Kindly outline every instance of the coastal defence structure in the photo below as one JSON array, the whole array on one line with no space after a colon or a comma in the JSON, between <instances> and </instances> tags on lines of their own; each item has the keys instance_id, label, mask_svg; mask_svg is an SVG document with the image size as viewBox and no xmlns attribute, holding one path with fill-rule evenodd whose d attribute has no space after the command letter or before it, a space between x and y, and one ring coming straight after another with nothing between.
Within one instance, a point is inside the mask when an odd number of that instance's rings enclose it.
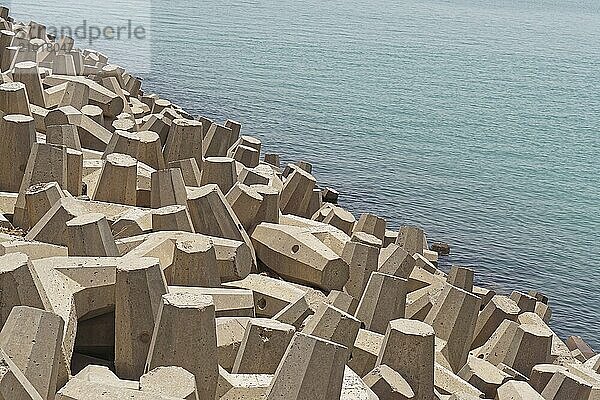
<instances>
[{"instance_id":1,"label":"coastal defence structure","mask_svg":"<svg viewBox=\"0 0 600 400\"><path fill-rule=\"evenodd\" d=\"M279 154L261 154L261 140L242 134L242 125L234 120L220 122L193 116L171 101L144 91L141 80L96 51L76 48L73 38L50 36L42 23L14 21L6 7L0 12L0 400L378 400L537 400L583 400L600 398L600 358L580 337L559 338L548 325L552 313L546 297L539 292L500 294L473 284L473 269L455 265L448 274L437 268L438 252L431 250L422 228L407 226L392 231L384 218L366 213L357 217L337 204L337 191L320 187L308 162L280 165Z\"/></svg>"}]
</instances>

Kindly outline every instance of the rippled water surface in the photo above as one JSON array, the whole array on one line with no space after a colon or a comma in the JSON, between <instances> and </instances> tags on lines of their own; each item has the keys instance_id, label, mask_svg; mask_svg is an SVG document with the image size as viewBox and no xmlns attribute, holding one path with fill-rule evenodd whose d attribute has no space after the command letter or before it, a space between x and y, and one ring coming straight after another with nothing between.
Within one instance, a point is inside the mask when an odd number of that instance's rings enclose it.
<instances>
[{"instance_id":1,"label":"rippled water surface","mask_svg":"<svg viewBox=\"0 0 600 400\"><path fill-rule=\"evenodd\" d=\"M598 242L600 238L600 12L598 1L497 1L490 4L473 0L441 1L338 0L276 1L180 1L174 2L110 0L106 2L84 2L73 9L72 2L13 1L11 5L19 17L54 24L77 24L85 17L107 24L128 18L148 29L146 40L101 41L91 45L145 78L145 87L175 101L191 111L219 119L231 118L243 121L245 133L261 137L266 151L281 153L287 161L303 159L313 162L318 180L341 190L343 204L357 214L366 210L385 216L392 227L407 223L423 225L431 239L452 243L451 263L475 266L478 282L505 290L539 288L552 299L554 329L562 336L580 334L600 350L600 279Z\"/></svg>"}]
</instances>

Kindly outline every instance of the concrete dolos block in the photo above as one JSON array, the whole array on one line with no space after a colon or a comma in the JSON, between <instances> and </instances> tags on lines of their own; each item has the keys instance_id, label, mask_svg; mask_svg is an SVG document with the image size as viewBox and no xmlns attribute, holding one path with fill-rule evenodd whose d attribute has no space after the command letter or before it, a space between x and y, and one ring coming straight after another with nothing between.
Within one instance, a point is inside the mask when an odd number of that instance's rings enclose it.
<instances>
[{"instance_id":1,"label":"concrete dolos block","mask_svg":"<svg viewBox=\"0 0 600 400\"><path fill-rule=\"evenodd\" d=\"M326 290L341 290L349 278L349 267L340 257L305 229L291 226L262 223L253 232L252 237L257 256L267 267L285 278L301 283L308 283Z\"/></svg>"}]
</instances>

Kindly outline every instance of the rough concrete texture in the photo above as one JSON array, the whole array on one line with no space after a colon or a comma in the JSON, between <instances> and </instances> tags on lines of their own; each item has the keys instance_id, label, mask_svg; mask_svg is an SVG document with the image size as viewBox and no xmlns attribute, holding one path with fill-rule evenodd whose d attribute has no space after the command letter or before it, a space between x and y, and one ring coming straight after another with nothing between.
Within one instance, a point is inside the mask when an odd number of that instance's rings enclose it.
<instances>
[{"instance_id":1,"label":"rough concrete texture","mask_svg":"<svg viewBox=\"0 0 600 400\"><path fill-rule=\"evenodd\" d=\"M520 381L509 381L503 385L498 389L497 400L544 400L544 398L532 388L528 383Z\"/></svg>"},{"instance_id":2,"label":"rough concrete texture","mask_svg":"<svg viewBox=\"0 0 600 400\"><path fill-rule=\"evenodd\" d=\"M23 253L13 253L0 256L0 290L2 294L0 304L0 326L4 326L12 310L16 306L27 306L42 309L50 306L45 292L37 274L34 269L28 256Z\"/></svg>"},{"instance_id":3,"label":"rough concrete texture","mask_svg":"<svg viewBox=\"0 0 600 400\"><path fill-rule=\"evenodd\" d=\"M414 391L416 400L424 399L429 400L433 398L434 371L434 343L435 335L431 326L419 321L404 319L398 319L390 322L386 331L376 365L387 365L403 377Z\"/></svg>"},{"instance_id":4,"label":"rough concrete texture","mask_svg":"<svg viewBox=\"0 0 600 400\"><path fill-rule=\"evenodd\" d=\"M0 398L4 400L12 399L19 400L42 400L42 398L39 394L34 386L30 383L21 370L20 370L6 353L0 349Z\"/></svg>"},{"instance_id":5,"label":"rough concrete texture","mask_svg":"<svg viewBox=\"0 0 600 400\"><path fill-rule=\"evenodd\" d=\"M520 309L515 301L505 296L495 295L491 300L483 309L479 314L476 325L471 346L471 348L476 348L485 343L503 321L508 320L515 321L518 316Z\"/></svg>"},{"instance_id":6,"label":"rough concrete texture","mask_svg":"<svg viewBox=\"0 0 600 400\"><path fill-rule=\"evenodd\" d=\"M159 297L167 292L166 284L157 259L149 258L141 258L136 260L130 259L124 260L116 267L115 296L115 367L119 376L128 379L138 379L143 373L159 308Z\"/></svg>"},{"instance_id":7,"label":"rough concrete texture","mask_svg":"<svg viewBox=\"0 0 600 400\"><path fill-rule=\"evenodd\" d=\"M155 326L147 357L146 368L148 370L161 366L180 366L195 375L199 398L211 398L215 395L218 378L218 366L215 315L215 306L210 296L198 295L191 293L164 294L158 308Z\"/></svg>"},{"instance_id":8,"label":"rough concrete texture","mask_svg":"<svg viewBox=\"0 0 600 400\"><path fill-rule=\"evenodd\" d=\"M361 321L350 315L328 304L324 304L319 307L317 311L309 320L303 330L303 333L328 340L344 346L351 352L352 348L361 325Z\"/></svg>"},{"instance_id":9,"label":"rough concrete texture","mask_svg":"<svg viewBox=\"0 0 600 400\"><path fill-rule=\"evenodd\" d=\"M29 381L43 399L54 399L56 389L61 345L63 336L64 322L58 315L37 308L18 306L13 308L0 333L0 347Z\"/></svg>"},{"instance_id":10,"label":"rough concrete texture","mask_svg":"<svg viewBox=\"0 0 600 400\"><path fill-rule=\"evenodd\" d=\"M366 287L357 309L355 316L365 324L366 329L383 334L386 332L389 321L397 319L404 318L405 310L406 292L407 280L395 276L378 273L372 273Z\"/></svg>"},{"instance_id":11,"label":"rough concrete texture","mask_svg":"<svg viewBox=\"0 0 600 400\"><path fill-rule=\"evenodd\" d=\"M236 374L274 374L295 332L295 328L293 326L269 319L251 319L246 327L244 337L241 343L234 363L232 372Z\"/></svg>"},{"instance_id":12,"label":"rough concrete texture","mask_svg":"<svg viewBox=\"0 0 600 400\"><path fill-rule=\"evenodd\" d=\"M170 397L187 400L198 400L198 396L196 386L196 381L194 375L181 367L169 366L171 367L158 367L141 376L139 384L139 387L142 392L148 392L162 395L166 397Z\"/></svg>"},{"instance_id":13,"label":"rough concrete texture","mask_svg":"<svg viewBox=\"0 0 600 400\"><path fill-rule=\"evenodd\" d=\"M454 372L458 372L465 363L470 349L470 343L472 342L474 329L480 307L480 299L476 296L459 288L448 284L439 296L435 304L426 317L424 322L430 324L435 330L436 336L447 342L441 352L449 363Z\"/></svg>"},{"instance_id":14,"label":"rough concrete texture","mask_svg":"<svg viewBox=\"0 0 600 400\"><path fill-rule=\"evenodd\" d=\"M411 387L402 376L387 365L380 365L367 374L363 379L363 380L380 399L395 400L410 400L415 398L415 394Z\"/></svg>"},{"instance_id":15,"label":"rough concrete texture","mask_svg":"<svg viewBox=\"0 0 600 400\"><path fill-rule=\"evenodd\" d=\"M349 356L347 348L336 343L302 333L297 333L293 338L276 372L272 382L267 392L267 400L283 399L316 400L336 399L340 398L342 388L345 365Z\"/></svg>"},{"instance_id":16,"label":"rough concrete texture","mask_svg":"<svg viewBox=\"0 0 600 400\"><path fill-rule=\"evenodd\" d=\"M471 400L478 398L501 400L588 400L600 398L600 356L580 337L561 338L549 327L552 311L548 298L540 291L514 292L509 297L473 284L477 266L440 270L449 246L429 246L423 227L391 227L385 219L362 209L359 217L343 207L344 194L317 182L319 167L306 160L281 164L286 155L264 154L261 138L244 135L240 121L215 121L201 115L196 118L177 104L143 88L141 78L111 62L104 53L80 48L71 37L54 38L42 23L14 21L6 7L0 7L0 266L0 400L396 400Z\"/></svg>"}]
</instances>

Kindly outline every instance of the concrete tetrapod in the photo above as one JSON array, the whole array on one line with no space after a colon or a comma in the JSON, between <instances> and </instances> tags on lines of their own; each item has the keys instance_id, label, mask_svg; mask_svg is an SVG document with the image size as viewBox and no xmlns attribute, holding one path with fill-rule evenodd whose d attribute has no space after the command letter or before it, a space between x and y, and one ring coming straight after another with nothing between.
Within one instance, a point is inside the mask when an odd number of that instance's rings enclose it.
<instances>
[{"instance_id":1,"label":"concrete tetrapod","mask_svg":"<svg viewBox=\"0 0 600 400\"><path fill-rule=\"evenodd\" d=\"M221 281L217 264L216 251L214 245L208 237L198 236L192 239L177 239L173 253L173 261L169 271L165 270L167 280L170 285L212 287L218 287Z\"/></svg>"},{"instance_id":2,"label":"concrete tetrapod","mask_svg":"<svg viewBox=\"0 0 600 400\"><path fill-rule=\"evenodd\" d=\"M0 122L0 129L3 139L0 148L0 190L11 192L19 192L28 161L32 146L36 141L35 123L33 117L15 114L3 116Z\"/></svg>"},{"instance_id":3,"label":"concrete tetrapod","mask_svg":"<svg viewBox=\"0 0 600 400\"><path fill-rule=\"evenodd\" d=\"M359 232L364 232L370 234L374 236L383 242L385 238L386 224L387 226L386 220L373 214L365 213L360 216L354 228L354 233Z\"/></svg>"},{"instance_id":4,"label":"concrete tetrapod","mask_svg":"<svg viewBox=\"0 0 600 400\"><path fill-rule=\"evenodd\" d=\"M519 324L509 320L504 320L484 345L474 350L473 355L484 359L495 365L502 363L514 369L525 376L529 376L533 367L538 364L546 364L550 355L553 334L551 330L546 327L530 324Z\"/></svg>"},{"instance_id":5,"label":"concrete tetrapod","mask_svg":"<svg viewBox=\"0 0 600 400\"><path fill-rule=\"evenodd\" d=\"M210 184L197 188L188 188L187 193L187 205L193 225L195 231L206 235L245 242L252 253L252 258L255 263L256 258L250 238L220 189L216 184Z\"/></svg>"},{"instance_id":6,"label":"concrete tetrapod","mask_svg":"<svg viewBox=\"0 0 600 400\"><path fill-rule=\"evenodd\" d=\"M291 214L307 218L310 218L312 214L309 211L309 205L313 190L316 184L316 179L310 174L296 167L290 176L286 180L283 189L281 193L280 202L281 211L285 214Z\"/></svg>"},{"instance_id":7,"label":"concrete tetrapod","mask_svg":"<svg viewBox=\"0 0 600 400\"><path fill-rule=\"evenodd\" d=\"M447 342L441 351L455 373L459 371L466 362L473 336L481 301L477 296L451 285L446 285L433 307L425 318L424 322L431 325L436 332L436 336Z\"/></svg>"},{"instance_id":8,"label":"concrete tetrapod","mask_svg":"<svg viewBox=\"0 0 600 400\"><path fill-rule=\"evenodd\" d=\"M154 232L163 231L181 231L194 233L194 231L190 217L186 206L177 204L175 205L170 205L159 208L152 211L152 229Z\"/></svg>"},{"instance_id":9,"label":"concrete tetrapod","mask_svg":"<svg viewBox=\"0 0 600 400\"><path fill-rule=\"evenodd\" d=\"M546 400L542 396L531 387L528 383L521 381L517 381L511 380L502 385L498 390L496 400Z\"/></svg>"},{"instance_id":10,"label":"concrete tetrapod","mask_svg":"<svg viewBox=\"0 0 600 400\"><path fill-rule=\"evenodd\" d=\"M247 232L251 232L257 224L256 218L259 210L263 202L263 198L255 188L237 182L226 195L225 197Z\"/></svg>"},{"instance_id":11,"label":"concrete tetrapod","mask_svg":"<svg viewBox=\"0 0 600 400\"><path fill-rule=\"evenodd\" d=\"M330 400L339 399L342 388L345 365L349 355L347 348L336 343L302 333L296 333L293 338L277 370L266 395L266 400Z\"/></svg>"},{"instance_id":12,"label":"concrete tetrapod","mask_svg":"<svg viewBox=\"0 0 600 400\"><path fill-rule=\"evenodd\" d=\"M150 348L150 344L161 302L161 296L168 292L166 283L157 258L128 258L120 260L116 270L115 297L115 367L119 377L127 379L138 379L144 372L145 363Z\"/></svg>"},{"instance_id":13,"label":"concrete tetrapod","mask_svg":"<svg viewBox=\"0 0 600 400\"><path fill-rule=\"evenodd\" d=\"M411 256L414 254L423 254L423 250L426 246L425 237L423 229L418 227L412 226L402 226L399 231L398 238L397 236L396 243L397 245L405 249Z\"/></svg>"},{"instance_id":14,"label":"concrete tetrapod","mask_svg":"<svg viewBox=\"0 0 600 400\"><path fill-rule=\"evenodd\" d=\"M195 376L181 367L169 366L171 367L158 367L141 376L139 386L141 391L163 395L163 396L186 400L198 400Z\"/></svg>"},{"instance_id":15,"label":"concrete tetrapod","mask_svg":"<svg viewBox=\"0 0 600 400\"><path fill-rule=\"evenodd\" d=\"M357 309L355 316L365 324L366 329L385 335L389 321L397 319L404 318L406 297L407 280L390 275L374 272L371 275Z\"/></svg>"},{"instance_id":16,"label":"concrete tetrapod","mask_svg":"<svg viewBox=\"0 0 600 400\"><path fill-rule=\"evenodd\" d=\"M407 382L415 393L415 400L433 400L434 376L434 345L435 333L431 326L419 321L404 319L399 319L390 322L388 326L377 362L377 366L382 365L387 365L402 376Z\"/></svg>"},{"instance_id":17,"label":"concrete tetrapod","mask_svg":"<svg viewBox=\"0 0 600 400\"><path fill-rule=\"evenodd\" d=\"M12 82L10 83L5 83L0 85L0 112L2 112L6 115L13 114L19 114L29 116L31 115L29 104L29 99L27 93L25 84L18 82Z\"/></svg>"},{"instance_id":18,"label":"concrete tetrapod","mask_svg":"<svg viewBox=\"0 0 600 400\"><path fill-rule=\"evenodd\" d=\"M361 326L361 321L354 317L328 304L321 304L317 310L307 323L302 332L306 334L325 339L337 343L346 347L351 352L359 330Z\"/></svg>"},{"instance_id":19,"label":"concrete tetrapod","mask_svg":"<svg viewBox=\"0 0 600 400\"><path fill-rule=\"evenodd\" d=\"M240 345L232 370L233 374L274 374L284 355L295 332L295 328L291 325L282 323L271 319L253 319L249 321L245 331L244 337Z\"/></svg>"},{"instance_id":20,"label":"concrete tetrapod","mask_svg":"<svg viewBox=\"0 0 600 400\"><path fill-rule=\"evenodd\" d=\"M394 244L391 244L380 251L378 262L378 272L384 273L405 278L409 276L416 264L415 260L405 249L398 245Z\"/></svg>"},{"instance_id":21,"label":"concrete tetrapod","mask_svg":"<svg viewBox=\"0 0 600 400\"><path fill-rule=\"evenodd\" d=\"M139 139L138 150L138 160L143 163L157 170L165 169L166 165L162 152L159 135L157 133L150 131L141 131L137 133Z\"/></svg>"},{"instance_id":22,"label":"concrete tetrapod","mask_svg":"<svg viewBox=\"0 0 600 400\"><path fill-rule=\"evenodd\" d=\"M362 329L360 329L354 344L351 358L348 363L348 366L354 370L359 376L364 376L375 368L379 355L381 351L384 338L384 335Z\"/></svg>"},{"instance_id":23,"label":"concrete tetrapod","mask_svg":"<svg viewBox=\"0 0 600 400\"><path fill-rule=\"evenodd\" d=\"M44 400L25 376L6 353L0 348L0 399L5 400Z\"/></svg>"},{"instance_id":24,"label":"concrete tetrapod","mask_svg":"<svg viewBox=\"0 0 600 400\"><path fill-rule=\"evenodd\" d=\"M107 146L102 155L102 159L105 159L110 154L116 153L125 154L136 159L138 158L140 138L137 132L131 132L116 130L113 134Z\"/></svg>"},{"instance_id":25,"label":"concrete tetrapod","mask_svg":"<svg viewBox=\"0 0 600 400\"><path fill-rule=\"evenodd\" d=\"M51 144L57 145L64 146L71 149L81 151L82 149L79 137L76 126L68 124L63 125L56 125L48 126L46 132L46 143Z\"/></svg>"},{"instance_id":26,"label":"concrete tetrapod","mask_svg":"<svg viewBox=\"0 0 600 400\"><path fill-rule=\"evenodd\" d=\"M487 361L469 355L467 362L457 374L460 377L483 392L487 398L495 398L498 388L512 377Z\"/></svg>"},{"instance_id":27,"label":"concrete tetrapod","mask_svg":"<svg viewBox=\"0 0 600 400\"><path fill-rule=\"evenodd\" d=\"M235 160L227 157L208 157L202 161L201 185L216 184L221 190L225 194L229 192L237 180L237 176Z\"/></svg>"},{"instance_id":28,"label":"concrete tetrapod","mask_svg":"<svg viewBox=\"0 0 600 400\"><path fill-rule=\"evenodd\" d=\"M412 400L415 398L415 394L411 387L402 376L387 365L380 365L367 374L363 379L366 384L376 393L380 400Z\"/></svg>"},{"instance_id":29,"label":"concrete tetrapod","mask_svg":"<svg viewBox=\"0 0 600 400\"><path fill-rule=\"evenodd\" d=\"M41 218L49 211L56 202L65 197L65 196L57 181L30 186L25 193L25 208L30 225L33 226L38 223Z\"/></svg>"},{"instance_id":30,"label":"concrete tetrapod","mask_svg":"<svg viewBox=\"0 0 600 400\"><path fill-rule=\"evenodd\" d=\"M471 349L477 348L485 343L504 320L516 321L520 310L517 304L511 299L506 296L500 295L495 295L487 305L483 309L478 316L472 342Z\"/></svg>"},{"instance_id":31,"label":"concrete tetrapod","mask_svg":"<svg viewBox=\"0 0 600 400\"><path fill-rule=\"evenodd\" d=\"M68 183L67 168L67 148L63 146L59 146L42 143L33 143L31 150L15 206L13 224L27 229L30 225L27 218L26 205L26 192L31 186L42 183L51 182L57 182L62 188L66 188Z\"/></svg>"},{"instance_id":32,"label":"concrete tetrapod","mask_svg":"<svg viewBox=\"0 0 600 400\"><path fill-rule=\"evenodd\" d=\"M137 173L137 160L129 155L117 153L112 153L106 156L106 160L103 163L102 168L96 189L93 195L93 200L136 206ZM116 186L115 182L120 182Z\"/></svg>"},{"instance_id":33,"label":"concrete tetrapod","mask_svg":"<svg viewBox=\"0 0 600 400\"><path fill-rule=\"evenodd\" d=\"M15 64L13 72L13 80L16 82L22 82L26 87L29 100L31 104L41 107L46 107L44 92L38 66L34 61L26 61Z\"/></svg>"},{"instance_id":34,"label":"concrete tetrapod","mask_svg":"<svg viewBox=\"0 0 600 400\"><path fill-rule=\"evenodd\" d=\"M377 271L379 251L376 247L360 243L352 242L348 242L344 247L342 254L342 258L349 266L349 278L344 287L345 292L346 292L358 301L360 300L366 287L372 273Z\"/></svg>"},{"instance_id":35,"label":"concrete tetrapod","mask_svg":"<svg viewBox=\"0 0 600 400\"><path fill-rule=\"evenodd\" d=\"M199 399L214 399L216 391L218 376L218 363L215 318L215 307L211 297L186 293L163 294L159 308L146 363L146 370L153 369L160 366L180 366L195 375Z\"/></svg>"},{"instance_id":36,"label":"concrete tetrapod","mask_svg":"<svg viewBox=\"0 0 600 400\"><path fill-rule=\"evenodd\" d=\"M28 306L36 308L45 309L49 307L49 302L45 292L37 274L32 266L28 256L22 253L13 253L0 256L0 328L4 325L12 309L17 306Z\"/></svg>"},{"instance_id":37,"label":"concrete tetrapod","mask_svg":"<svg viewBox=\"0 0 600 400\"><path fill-rule=\"evenodd\" d=\"M74 256L105 257L117 257L120 255L117 248L108 222L104 214L94 213L90 213L75 218L66 222L67 244L69 251L69 255Z\"/></svg>"},{"instance_id":38,"label":"concrete tetrapod","mask_svg":"<svg viewBox=\"0 0 600 400\"><path fill-rule=\"evenodd\" d=\"M172 122L164 149L164 158L167 163L190 158L194 158L199 166L202 162L203 128L203 124L199 121L184 119L176 119Z\"/></svg>"},{"instance_id":39,"label":"concrete tetrapod","mask_svg":"<svg viewBox=\"0 0 600 400\"><path fill-rule=\"evenodd\" d=\"M181 160L174 161L168 162L168 168L177 168L181 170L184 180L185 185L192 187L197 187L201 186L201 173L200 166L194 158L190 158ZM158 168L163 170L164 168Z\"/></svg>"},{"instance_id":40,"label":"concrete tetrapod","mask_svg":"<svg viewBox=\"0 0 600 400\"><path fill-rule=\"evenodd\" d=\"M169 169L163 169L152 173L151 178L151 208L159 208L171 205L181 205L185 206L187 203L186 188L181 170L174 168Z\"/></svg>"},{"instance_id":41,"label":"concrete tetrapod","mask_svg":"<svg viewBox=\"0 0 600 400\"><path fill-rule=\"evenodd\" d=\"M233 141L235 141L232 129L215 123L212 123L209 127L205 127L203 123L203 129L205 132L204 139L202 143L203 156L204 158L213 157L225 157Z\"/></svg>"},{"instance_id":42,"label":"concrete tetrapod","mask_svg":"<svg viewBox=\"0 0 600 400\"><path fill-rule=\"evenodd\" d=\"M544 398L548 400L586 400L590 398L592 388L592 384L588 382L584 379L566 371L561 371L554 374L541 393Z\"/></svg>"},{"instance_id":43,"label":"concrete tetrapod","mask_svg":"<svg viewBox=\"0 0 600 400\"><path fill-rule=\"evenodd\" d=\"M61 345L63 337L64 321L54 313L35 308L23 306L18 306L13 308L0 333L0 347L25 376L44 400L53 400L55 396L61 351Z\"/></svg>"}]
</instances>

